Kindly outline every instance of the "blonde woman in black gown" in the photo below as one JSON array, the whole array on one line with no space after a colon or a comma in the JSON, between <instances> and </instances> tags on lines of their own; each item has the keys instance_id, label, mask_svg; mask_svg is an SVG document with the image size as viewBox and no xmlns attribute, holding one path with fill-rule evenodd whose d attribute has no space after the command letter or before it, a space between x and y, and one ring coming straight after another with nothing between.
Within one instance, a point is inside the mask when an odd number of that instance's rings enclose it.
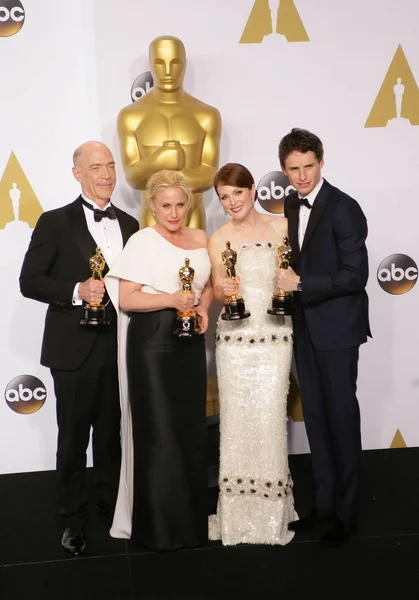
<instances>
[{"instance_id":1,"label":"blonde woman in black gown","mask_svg":"<svg viewBox=\"0 0 419 600\"><path fill-rule=\"evenodd\" d=\"M202 545L207 541L207 512L206 501L207 479L206 448L206 361L204 333L208 325L208 308L212 300L212 288L209 280L210 266L205 232L183 226L192 201L191 193L180 173L163 170L150 177L147 188L150 204L156 223L132 236L106 279L110 294L119 293L119 334L123 459L117 505L111 535L115 537L129 538L145 547L156 550L171 550ZM194 308L197 313L201 334L189 339L179 339L173 335L177 310L188 310ZM184 294L180 288L179 270L188 258L195 272L192 293Z\"/></svg>"}]
</instances>

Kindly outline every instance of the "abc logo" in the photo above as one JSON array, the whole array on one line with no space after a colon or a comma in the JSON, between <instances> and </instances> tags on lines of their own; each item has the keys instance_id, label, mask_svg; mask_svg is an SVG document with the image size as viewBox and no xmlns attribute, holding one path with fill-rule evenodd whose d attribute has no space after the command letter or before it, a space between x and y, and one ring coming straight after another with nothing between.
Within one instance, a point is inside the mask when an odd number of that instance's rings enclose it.
<instances>
[{"instance_id":1,"label":"abc logo","mask_svg":"<svg viewBox=\"0 0 419 600\"><path fill-rule=\"evenodd\" d=\"M393 254L382 261L378 269L377 276L378 282L382 289L391 294L398 295L403 294L411 290L416 283L418 276L418 269L416 263L409 256L402 254Z\"/></svg>"},{"instance_id":2,"label":"abc logo","mask_svg":"<svg viewBox=\"0 0 419 600\"><path fill-rule=\"evenodd\" d=\"M25 18L25 12L22 3L18 0L0 0L0 37L9 37L18 33L23 26Z\"/></svg>"},{"instance_id":3,"label":"abc logo","mask_svg":"<svg viewBox=\"0 0 419 600\"><path fill-rule=\"evenodd\" d=\"M29 375L24 375L14 378L7 386L5 392L5 400L9 407L14 411L21 414L29 414L37 412L44 405L47 395L45 385L36 377Z\"/></svg>"},{"instance_id":4,"label":"abc logo","mask_svg":"<svg viewBox=\"0 0 419 600\"><path fill-rule=\"evenodd\" d=\"M138 76L135 80L132 85L131 92L131 97L133 102L141 98L147 94L152 88L154 84L153 78L151 72L147 71Z\"/></svg>"},{"instance_id":5,"label":"abc logo","mask_svg":"<svg viewBox=\"0 0 419 600\"><path fill-rule=\"evenodd\" d=\"M284 211L284 201L286 196L296 188L290 185L288 178L280 171L273 171L264 176L260 181L257 188L257 196L260 206L266 211L275 214L282 214Z\"/></svg>"}]
</instances>

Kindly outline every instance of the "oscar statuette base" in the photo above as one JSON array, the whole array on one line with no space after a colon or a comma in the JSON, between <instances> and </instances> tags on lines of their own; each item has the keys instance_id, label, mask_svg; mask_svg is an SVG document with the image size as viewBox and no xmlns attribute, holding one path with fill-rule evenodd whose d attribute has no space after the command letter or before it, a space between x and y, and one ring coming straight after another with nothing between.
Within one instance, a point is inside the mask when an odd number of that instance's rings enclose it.
<instances>
[{"instance_id":1,"label":"oscar statuette base","mask_svg":"<svg viewBox=\"0 0 419 600\"><path fill-rule=\"evenodd\" d=\"M250 311L246 310L245 305L243 298L237 297L232 297L225 302L224 307L224 311L221 315L221 319L229 321L243 319L247 318L251 315Z\"/></svg>"},{"instance_id":2,"label":"oscar statuette base","mask_svg":"<svg viewBox=\"0 0 419 600\"><path fill-rule=\"evenodd\" d=\"M178 312L176 319L177 328L173 331L173 335L179 338L190 338L196 335L199 335L199 331L197 327L196 313L184 313Z\"/></svg>"},{"instance_id":3,"label":"oscar statuette base","mask_svg":"<svg viewBox=\"0 0 419 600\"><path fill-rule=\"evenodd\" d=\"M267 309L267 313L272 315L283 316L288 316L292 315L293 309L293 297L291 293L285 293L283 294L274 294L272 297L272 308Z\"/></svg>"},{"instance_id":4,"label":"oscar statuette base","mask_svg":"<svg viewBox=\"0 0 419 600\"><path fill-rule=\"evenodd\" d=\"M94 328L104 328L110 326L110 320L106 316L106 307L103 305L95 305L87 304L84 308L84 318L80 320L80 324L85 327Z\"/></svg>"}]
</instances>

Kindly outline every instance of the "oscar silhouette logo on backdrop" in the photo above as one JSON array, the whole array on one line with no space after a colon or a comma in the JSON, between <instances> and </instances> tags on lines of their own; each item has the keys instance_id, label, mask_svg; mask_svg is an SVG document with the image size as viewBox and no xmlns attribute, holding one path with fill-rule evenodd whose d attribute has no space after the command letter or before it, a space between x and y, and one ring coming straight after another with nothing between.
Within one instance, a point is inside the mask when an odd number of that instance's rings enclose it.
<instances>
[{"instance_id":1,"label":"oscar silhouette logo on backdrop","mask_svg":"<svg viewBox=\"0 0 419 600\"><path fill-rule=\"evenodd\" d=\"M29 227L33 229L39 217L43 211L41 206L18 160L12 151L0 182L0 229L7 229L13 227Z\"/></svg>"},{"instance_id":2,"label":"oscar silhouette logo on backdrop","mask_svg":"<svg viewBox=\"0 0 419 600\"><path fill-rule=\"evenodd\" d=\"M267 212L274 214L283 214L284 210L284 202L285 198L291 191L295 189L289 182L289 181L282 171L274 171L265 175L259 182L257 188L257 198L260 205Z\"/></svg>"},{"instance_id":3,"label":"oscar silhouette logo on backdrop","mask_svg":"<svg viewBox=\"0 0 419 600\"><path fill-rule=\"evenodd\" d=\"M154 81L152 76L151 71L147 71L138 76L133 83L131 89L131 98L133 103L138 100L144 96L152 89L154 85Z\"/></svg>"},{"instance_id":4,"label":"oscar silhouette logo on backdrop","mask_svg":"<svg viewBox=\"0 0 419 600\"><path fill-rule=\"evenodd\" d=\"M418 270L417 265L413 259L404 254L393 254L384 259L379 266L377 274L378 283L384 291L390 294L397 295L406 293L412 289L417 282L418 274Z\"/></svg>"},{"instance_id":5,"label":"oscar silhouette logo on backdrop","mask_svg":"<svg viewBox=\"0 0 419 600\"><path fill-rule=\"evenodd\" d=\"M31 414L36 412L42 408L46 400L47 394L45 386L41 380L31 375L21 375L10 381L6 387L5 392L5 400L10 409L20 414Z\"/></svg>"},{"instance_id":6,"label":"oscar silhouette logo on backdrop","mask_svg":"<svg viewBox=\"0 0 419 600\"><path fill-rule=\"evenodd\" d=\"M24 8L20 0L0 0L0 37L11 37L20 31L23 26L25 19L25 13Z\"/></svg>"},{"instance_id":7,"label":"oscar silhouette logo on backdrop","mask_svg":"<svg viewBox=\"0 0 419 600\"><path fill-rule=\"evenodd\" d=\"M295 4L295 0L255 0L254 4L244 29L239 43L243 44L248 43L262 43L267 35L275 38L279 35L284 37L289 42L306 42L310 41L302 20Z\"/></svg>"},{"instance_id":8,"label":"oscar silhouette logo on backdrop","mask_svg":"<svg viewBox=\"0 0 419 600\"><path fill-rule=\"evenodd\" d=\"M399 429L397 429L397 430L390 445L390 448L394 449L395 448L404 448L408 447Z\"/></svg>"},{"instance_id":9,"label":"oscar silhouette logo on backdrop","mask_svg":"<svg viewBox=\"0 0 419 600\"><path fill-rule=\"evenodd\" d=\"M365 128L378 127L390 127L395 128L404 127L412 125L419 125L419 90L418 86L401 45L399 45L391 63L375 101L365 124Z\"/></svg>"}]
</instances>

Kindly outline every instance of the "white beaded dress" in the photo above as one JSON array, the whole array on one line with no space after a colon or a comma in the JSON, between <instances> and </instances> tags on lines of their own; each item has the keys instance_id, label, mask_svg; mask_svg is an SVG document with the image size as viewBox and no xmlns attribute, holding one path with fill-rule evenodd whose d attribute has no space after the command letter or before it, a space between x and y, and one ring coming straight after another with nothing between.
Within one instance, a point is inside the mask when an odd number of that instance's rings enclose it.
<instances>
[{"instance_id":1,"label":"white beaded dress","mask_svg":"<svg viewBox=\"0 0 419 600\"><path fill-rule=\"evenodd\" d=\"M292 482L288 466L287 433L287 398L293 345L291 317L280 317L267 314L275 287L275 275L278 243L263 241L243 244L238 251L236 271L240 279L240 292L251 315L248 319L233 321L218 320L216 339L216 360L220 402L220 452L219 493L217 514L209 517L209 538L221 541L225 546L243 543L284 545L292 540L294 533L287 530L288 523L298 518L294 510Z\"/></svg>"}]
</instances>

